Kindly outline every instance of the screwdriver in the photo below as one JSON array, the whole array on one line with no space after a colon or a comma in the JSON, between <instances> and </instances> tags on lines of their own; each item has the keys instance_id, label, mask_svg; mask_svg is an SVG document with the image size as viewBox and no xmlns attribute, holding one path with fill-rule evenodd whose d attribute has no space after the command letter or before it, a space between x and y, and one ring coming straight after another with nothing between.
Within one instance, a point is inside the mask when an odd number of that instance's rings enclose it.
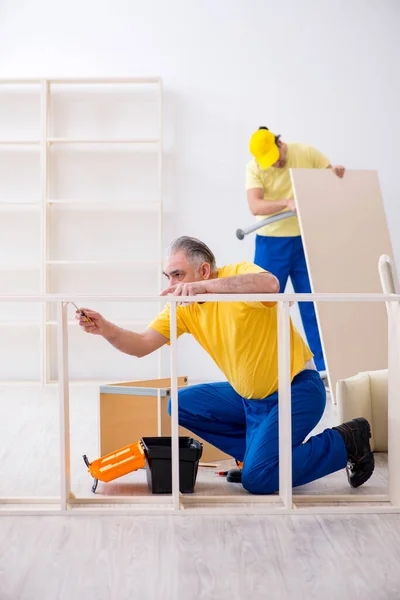
<instances>
[{"instance_id":1,"label":"screwdriver","mask_svg":"<svg viewBox=\"0 0 400 600\"><path fill-rule=\"evenodd\" d=\"M74 302L71 302L72 305L76 308L80 315L85 317L87 322L93 322L91 318L86 315L84 311L79 308Z\"/></svg>"}]
</instances>

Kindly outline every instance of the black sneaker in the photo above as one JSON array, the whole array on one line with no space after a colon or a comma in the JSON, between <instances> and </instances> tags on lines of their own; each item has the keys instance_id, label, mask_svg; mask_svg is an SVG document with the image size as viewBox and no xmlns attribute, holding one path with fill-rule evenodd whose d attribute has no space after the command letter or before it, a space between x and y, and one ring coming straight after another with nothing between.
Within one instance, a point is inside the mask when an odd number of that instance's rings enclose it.
<instances>
[{"instance_id":1,"label":"black sneaker","mask_svg":"<svg viewBox=\"0 0 400 600\"><path fill-rule=\"evenodd\" d=\"M333 428L339 432L344 441L348 456L348 461L346 469L349 483L353 488L357 488L366 482L371 476L374 470L374 456L371 450L369 440L371 437L371 431L369 423L365 418L357 418Z\"/></svg>"},{"instance_id":2,"label":"black sneaker","mask_svg":"<svg viewBox=\"0 0 400 600\"><path fill-rule=\"evenodd\" d=\"M237 468L230 469L227 474L226 480L229 482L234 483L241 483L242 481L242 474L243 462L236 460Z\"/></svg>"},{"instance_id":3,"label":"black sneaker","mask_svg":"<svg viewBox=\"0 0 400 600\"><path fill-rule=\"evenodd\" d=\"M233 468L228 471L226 479L228 482L235 483L241 483L242 479L242 470L239 468Z\"/></svg>"}]
</instances>

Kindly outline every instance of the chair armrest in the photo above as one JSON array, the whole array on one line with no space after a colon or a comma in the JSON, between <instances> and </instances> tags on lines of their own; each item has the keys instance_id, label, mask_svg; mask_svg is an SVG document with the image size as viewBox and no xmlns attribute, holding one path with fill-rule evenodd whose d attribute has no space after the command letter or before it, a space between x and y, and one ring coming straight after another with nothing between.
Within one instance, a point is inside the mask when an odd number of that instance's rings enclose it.
<instances>
[{"instance_id":1,"label":"chair armrest","mask_svg":"<svg viewBox=\"0 0 400 600\"><path fill-rule=\"evenodd\" d=\"M357 417L364 417L370 422L372 435L371 442L371 449L375 450L374 427L370 378L368 372L364 372L357 375L337 382L336 391L336 395L339 414L339 423L345 422Z\"/></svg>"}]
</instances>

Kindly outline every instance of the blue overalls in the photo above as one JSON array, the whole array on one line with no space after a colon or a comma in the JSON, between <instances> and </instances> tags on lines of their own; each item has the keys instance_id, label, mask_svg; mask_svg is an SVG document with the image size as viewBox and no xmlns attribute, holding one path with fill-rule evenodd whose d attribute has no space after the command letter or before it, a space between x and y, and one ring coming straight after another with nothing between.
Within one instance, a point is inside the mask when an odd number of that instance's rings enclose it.
<instances>
[{"instance_id":1,"label":"blue overalls","mask_svg":"<svg viewBox=\"0 0 400 600\"><path fill-rule=\"evenodd\" d=\"M180 390L178 394L178 414L179 424L231 456L244 463L242 474L242 485L249 492L255 494L269 494L277 491L279 487L278 391L263 399L246 399L239 395L228 382L216 382L191 386ZM337 430L329 429L304 441L320 420L325 408L326 392L321 378L316 370L304 370L294 377L291 387L292 409L292 475L293 487L302 485L344 468L347 463L347 452L342 438Z\"/></svg>"},{"instance_id":2,"label":"blue overalls","mask_svg":"<svg viewBox=\"0 0 400 600\"><path fill-rule=\"evenodd\" d=\"M301 236L283 237L264 236L256 235L256 242L254 263L264 269L271 272L278 278L280 285L280 292L284 292L289 276L292 282L295 293L310 293L311 289L302 240ZM308 344L314 355L314 359L317 370L321 372L325 370L325 364L314 305L312 302L299 302L299 308Z\"/></svg>"}]
</instances>

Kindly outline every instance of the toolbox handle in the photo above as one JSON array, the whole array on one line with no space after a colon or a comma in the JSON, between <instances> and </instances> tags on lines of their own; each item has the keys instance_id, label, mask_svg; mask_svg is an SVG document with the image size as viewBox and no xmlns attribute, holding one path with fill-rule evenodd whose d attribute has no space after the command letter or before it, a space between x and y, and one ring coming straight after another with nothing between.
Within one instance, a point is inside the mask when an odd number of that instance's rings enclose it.
<instances>
[{"instance_id":1,"label":"toolbox handle","mask_svg":"<svg viewBox=\"0 0 400 600\"><path fill-rule=\"evenodd\" d=\"M96 479L94 478L92 487L91 491L94 493L95 493L98 485L98 479ZM83 455L83 457L82 457L85 463L85 465L89 468L91 463L89 461L87 457L87 455Z\"/></svg>"}]
</instances>

